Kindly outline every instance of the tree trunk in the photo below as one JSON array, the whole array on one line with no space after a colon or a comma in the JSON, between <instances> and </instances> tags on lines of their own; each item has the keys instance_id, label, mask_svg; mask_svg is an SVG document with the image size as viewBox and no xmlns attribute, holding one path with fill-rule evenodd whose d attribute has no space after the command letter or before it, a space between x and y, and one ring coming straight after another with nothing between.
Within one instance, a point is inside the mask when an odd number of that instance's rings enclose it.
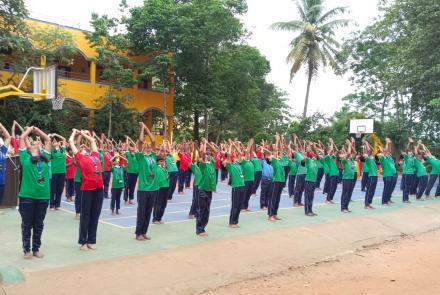
<instances>
[{"instance_id":1,"label":"tree trunk","mask_svg":"<svg viewBox=\"0 0 440 295\"><path fill-rule=\"evenodd\" d=\"M110 106L109 113L108 129L108 132L107 137L110 138L111 138L111 134L112 122L112 103L110 103L109 106Z\"/></svg>"},{"instance_id":2,"label":"tree trunk","mask_svg":"<svg viewBox=\"0 0 440 295\"><path fill-rule=\"evenodd\" d=\"M196 141L197 140L199 139L199 114L198 110L195 109L193 115L194 115L194 119L193 136Z\"/></svg>"},{"instance_id":3,"label":"tree trunk","mask_svg":"<svg viewBox=\"0 0 440 295\"><path fill-rule=\"evenodd\" d=\"M205 116L205 123L204 121L205 125L204 123L205 127L204 125L205 133L205 139L209 140L208 139L209 131L208 129L209 125L208 118L209 120L209 115L207 109L205 112L204 118Z\"/></svg>"},{"instance_id":4,"label":"tree trunk","mask_svg":"<svg viewBox=\"0 0 440 295\"><path fill-rule=\"evenodd\" d=\"M163 85L164 107L163 128L164 126L163 134L163 138L164 140L167 139L167 131L168 127L167 116L167 97L166 92L165 85Z\"/></svg>"},{"instance_id":5,"label":"tree trunk","mask_svg":"<svg viewBox=\"0 0 440 295\"><path fill-rule=\"evenodd\" d=\"M311 66L309 66L308 80L307 87L306 95L305 100L303 114L303 118L306 118L307 114L307 112L309 97L310 88L313 72L311 68Z\"/></svg>"}]
</instances>

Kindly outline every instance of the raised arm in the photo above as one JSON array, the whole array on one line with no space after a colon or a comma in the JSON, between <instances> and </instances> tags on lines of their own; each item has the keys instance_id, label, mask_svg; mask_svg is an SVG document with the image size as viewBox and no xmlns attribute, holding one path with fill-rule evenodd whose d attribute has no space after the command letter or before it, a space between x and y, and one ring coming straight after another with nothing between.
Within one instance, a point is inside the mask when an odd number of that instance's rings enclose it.
<instances>
[{"instance_id":1,"label":"raised arm","mask_svg":"<svg viewBox=\"0 0 440 295\"><path fill-rule=\"evenodd\" d=\"M73 129L71 134L69 138L69 144L74 154L78 153L78 148L75 142L75 137L78 133L78 130L74 129Z\"/></svg>"},{"instance_id":2,"label":"raised arm","mask_svg":"<svg viewBox=\"0 0 440 295\"><path fill-rule=\"evenodd\" d=\"M35 133L35 134L39 136L43 142L44 146L44 149L48 152L50 152L52 147L51 138L45 133L37 127L34 127L33 129Z\"/></svg>"},{"instance_id":3,"label":"raised arm","mask_svg":"<svg viewBox=\"0 0 440 295\"><path fill-rule=\"evenodd\" d=\"M139 152L143 152L145 140L145 134L144 130L145 126L143 122L139 122L140 127L140 131L137 143L137 149Z\"/></svg>"},{"instance_id":4,"label":"raised arm","mask_svg":"<svg viewBox=\"0 0 440 295\"><path fill-rule=\"evenodd\" d=\"M9 147L11 140L11 136L5 127L0 123L0 130L3 135L4 139L4 145L7 147Z\"/></svg>"},{"instance_id":5,"label":"raised arm","mask_svg":"<svg viewBox=\"0 0 440 295\"><path fill-rule=\"evenodd\" d=\"M88 131L81 130L81 135L90 142L91 151L94 152L98 153L99 151L96 140Z\"/></svg>"}]
</instances>

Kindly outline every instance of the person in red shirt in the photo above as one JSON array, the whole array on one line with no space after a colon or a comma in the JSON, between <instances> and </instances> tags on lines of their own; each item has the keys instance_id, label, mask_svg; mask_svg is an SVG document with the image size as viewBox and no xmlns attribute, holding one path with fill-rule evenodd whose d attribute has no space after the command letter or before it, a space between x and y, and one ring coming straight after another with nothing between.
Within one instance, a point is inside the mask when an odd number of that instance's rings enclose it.
<instances>
[{"instance_id":1,"label":"person in red shirt","mask_svg":"<svg viewBox=\"0 0 440 295\"><path fill-rule=\"evenodd\" d=\"M112 164L111 159L113 158L113 154L110 147L108 145L104 145L104 164L103 162L104 168L103 178L104 188L104 198L108 199L109 197L109 188L111 176Z\"/></svg>"},{"instance_id":2,"label":"person in red shirt","mask_svg":"<svg viewBox=\"0 0 440 295\"><path fill-rule=\"evenodd\" d=\"M96 240L98 223L103 203L103 191L102 168L96 141L88 131L79 131L74 129L69 139L69 143L74 155L76 161L80 169L82 181L81 186L82 194L81 209L79 231L79 238L78 242L81 250L96 250ZM81 149L80 152L75 144L75 136L80 134L90 143L90 149Z\"/></svg>"},{"instance_id":3,"label":"person in red shirt","mask_svg":"<svg viewBox=\"0 0 440 295\"><path fill-rule=\"evenodd\" d=\"M192 161L191 156L188 152L188 147L185 143L184 146L184 151L178 154L180 159L179 166L178 192L179 194L183 194L184 184L187 189L190 185L191 177L191 172L189 168L191 164Z\"/></svg>"},{"instance_id":4,"label":"person in red shirt","mask_svg":"<svg viewBox=\"0 0 440 295\"><path fill-rule=\"evenodd\" d=\"M24 130L15 120L14 120L11 131L11 144L14 150L13 156L14 155L18 155L20 142L20 138L18 134L15 133L17 127L19 129L22 134Z\"/></svg>"},{"instance_id":5,"label":"person in red shirt","mask_svg":"<svg viewBox=\"0 0 440 295\"><path fill-rule=\"evenodd\" d=\"M72 148L69 145L66 149L67 154L66 155L66 174L65 178L66 188L66 197L68 202L72 202L73 201L73 197L75 197L75 193L74 178L76 170L76 167L74 163L73 154Z\"/></svg>"}]
</instances>

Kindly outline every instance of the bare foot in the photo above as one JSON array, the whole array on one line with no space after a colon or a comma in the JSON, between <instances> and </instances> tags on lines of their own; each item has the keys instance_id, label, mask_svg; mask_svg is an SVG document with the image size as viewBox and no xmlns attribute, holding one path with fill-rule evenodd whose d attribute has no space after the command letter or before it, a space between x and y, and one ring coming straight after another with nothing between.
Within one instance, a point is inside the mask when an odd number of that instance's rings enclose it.
<instances>
[{"instance_id":1,"label":"bare foot","mask_svg":"<svg viewBox=\"0 0 440 295\"><path fill-rule=\"evenodd\" d=\"M23 254L23 258L27 260L34 258L33 257L33 256L31 252L26 252Z\"/></svg>"},{"instance_id":2,"label":"bare foot","mask_svg":"<svg viewBox=\"0 0 440 295\"><path fill-rule=\"evenodd\" d=\"M86 251L90 248L87 247L87 244L84 244L80 246L80 250L85 251Z\"/></svg>"},{"instance_id":3,"label":"bare foot","mask_svg":"<svg viewBox=\"0 0 440 295\"><path fill-rule=\"evenodd\" d=\"M188 217L188 219L194 219L195 216L191 214L189 214Z\"/></svg>"},{"instance_id":4,"label":"bare foot","mask_svg":"<svg viewBox=\"0 0 440 295\"><path fill-rule=\"evenodd\" d=\"M277 219L273 216L271 216L267 219L270 221L277 221Z\"/></svg>"},{"instance_id":5,"label":"bare foot","mask_svg":"<svg viewBox=\"0 0 440 295\"><path fill-rule=\"evenodd\" d=\"M151 240L151 237L145 234L143 235L142 235L145 240Z\"/></svg>"},{"instance_id":6,"label":"bare foot","mask_svg":"<svg viewBox=\"0 0 440 295\"><path fill-rule=\"evenodd\" d=\"M153 224L158 225L162 224L159 222L161 221L154 221Z\"/></svg>"},{"instance_id":7,"label":"bare foot","mask_svg":"<svg viewBox=\"0 0 440 295\"><path fill-rule=\"evenodd\" d=\"M145 241L145 239L142 235L138 235L137 237L136 235L136 240L139 241Z\"/></svg>"},{"instance_id":8,"label":"bare foot","mask_svg":"<svg viewBox=\"0 0 440 295\"><path fill-rule=\"evenodd\" d=\"M37 258L43 258L44 256L44 254L39 251L35 251L37 252L33 252L33 256Z\"/></svg>"},{"instance_id":9,"label":"bare foot","mask_svg":"<svg viewBox=\"0 0 440 295\"><path fill-rule=\"evenodd\" d=\"M80 214L78 213L76 214L75 215L75 219L79 220L80 218Z\"/></svg>"},{"instance_id":10,"label":"bare foot","mask_svg":"<svg viewBox=\"0 0 440 295\"><path fill-rule=\"evenodd\" d=\"M281 218L276 215L273 217L277 220L282 220L282 218Z\"/></svg>"},{"instance_id":11,"label":"bare foot","mask_svg":"<svg viewBox=\"0 0 440 295\"><path fill-rule=\"evenodd\" d=\"M205 237L209 236L208 235L208 233L206 232L202 232L198 234L198 236Z\"/></svg>"},{"instance_id":12,"label":"bare foot","mask_svg":"<svg viewBox=\"0 0 440 295\"><path fill-rule=\"evenodd\" d=\"M96 244L87 244L87 248L91 250L96 250L97 249Z\"/></svg>"}]
</instances>

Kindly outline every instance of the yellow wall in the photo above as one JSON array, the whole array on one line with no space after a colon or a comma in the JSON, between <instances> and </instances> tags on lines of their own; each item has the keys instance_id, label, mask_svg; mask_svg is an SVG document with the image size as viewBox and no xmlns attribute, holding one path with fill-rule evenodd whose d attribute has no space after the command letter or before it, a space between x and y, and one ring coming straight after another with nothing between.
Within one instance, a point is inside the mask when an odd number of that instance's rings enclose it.
<instances>
[{"instance_id":1,"label":"yellow wall","mask_svg":"<svg viewBox=\"0 0 440 295\"><path fill-rule=\"evenodd\" d=\"M68 78L59 76L58 83L58 90L59 94L71 100L79 102L84 107L90 109L97 109L102 107L99 102L109 88L108 84L96 82L100 80L97 74L95 59L96 57L96 51L88 45L88 42L85 37L85 31L68 27L61 26L65 31L73 36L75 40L75 45L81 52L84 58L79 55L75 57L73 65L69 65L74 73ZM124 88L117 90L118 94L124 96L128 95L134 97L126 106L141 113L154 109L163 113L164 109L164 97L162 92L140 89L139 90L137 85L131 88ZM172 135L172 129L174 109L174 90L171 86L170 92L167 95L167 111L168 122L167 134L170 139ZM27 24L32 28L43 29L60 25L41 21L29 19ZM152 57L150 55L131 57L134 61L144 61ZM5 76L10 75L10 72L0 70L0 75ZM75 72L80 74L81 78L76 80ZM157 140L161 141L160 135Z\"/></svg>"}]
</instances>

